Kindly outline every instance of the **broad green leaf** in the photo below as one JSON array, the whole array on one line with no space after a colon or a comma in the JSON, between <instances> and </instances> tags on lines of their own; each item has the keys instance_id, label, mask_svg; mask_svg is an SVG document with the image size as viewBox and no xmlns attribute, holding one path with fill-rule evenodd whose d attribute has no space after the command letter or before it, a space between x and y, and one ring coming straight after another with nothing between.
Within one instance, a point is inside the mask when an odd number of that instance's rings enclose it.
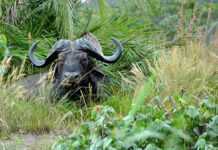
<instances>
[{"instance_id":1,"label":"broad green leaf","mask_svg":"<svg viewBox=\"0 0 218 150\"><path fill-rule=\"evenodd\" d=\"M193 106L190 106L186 111L186 115L193 119L197 118L200 114L198 109Z\"/></svg>"},{"instance_id":2,"label":"broad green leaf","mask_svg":"<svg viewBox=\"0 0 218 150\"><path fill-rule=\"evenodd\" d=\"M7 45L7 39L5 35L1 34L0 35L0 48L3 47L4 49Z\"/></svg>"},{"instance_id":3,"label":"broad green leaf","mask_svg":"<svg viewBox=\"0 0 218 150\"><path fill-rule=\"evenodd\" d=\"M153 144L148 144L145 149L146 150L162 150L155 145Z\"/></svg>"},{"instance_id":4,"label":"broad green leaf","mask_svg":"<svg viewBox=\"0 0 218 150\"><path fill-rule=\"evenodd\" d=\"M218 116L215 116L213 117L211 122L209 122L207 132L209 135L210 136L213 138L218 138Z\"/></svg>"},{"instance_id":5,"label":"broad green leaf","mask_svg":"<svg viewBox=\"0 0 218 150\"><path fill-rule=\"evenodd\" d=\"M195 145L195 149L200 150L205 150L206 146L206 140L202 138L199 138Z\"/></svg>"}]
</instances>

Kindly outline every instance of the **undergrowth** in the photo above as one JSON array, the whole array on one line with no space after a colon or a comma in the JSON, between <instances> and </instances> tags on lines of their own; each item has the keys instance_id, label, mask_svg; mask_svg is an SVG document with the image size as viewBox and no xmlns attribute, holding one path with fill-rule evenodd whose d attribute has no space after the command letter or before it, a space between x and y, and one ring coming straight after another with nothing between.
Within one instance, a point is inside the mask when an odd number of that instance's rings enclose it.
<instances>
[{"instance_id":1,"label":"undergrowth","mask_svg":"<svg viewBox=\"0 0 218 150\"><path fill-rule=\"evenodd\" d=\"M99 5L94 8L79 3L79 1L31 0L20 1L14 0L0 0L0 59L4 59L0 67L1 71L9 80L1 79L0 86L0 137L6 137L13 133L45 133L57 130L70 130L71 136L62 138L53 145L53 150L88 149L98 150L103 149L117 150L122 149L144 149L148 150L169 149L182 149L213 150L218 149L218 73L217 30L217 4L200 0L185 1L169 0L136 0L132 1L121 0L113 6L109 6L104 0L99 0ZM76 39L86 32L92 32L99 40L106 54L111 54L113 47L109 38L115 37L121 41L124 47L124 53L120 61L113 65L98 64L105 73L110 78L105 91L108 95L98 102L94 102L79 108L74 102L70 103L63 102L53 103L49 101L46 92L35 98L31 99L25 98L25 92L20 86L11 87L21 75L8 66L12 65L20 67L22 60L26 59L27 51L33 41L40 40L38 55L42 57L47 55L49 49L56 40L61 38ZM43 70L33 70L27 60L24 71L27 75ZM10 57L4 53L11 51Z\"/></svg>"},{"instance_id":2,"label":"undergrowth","mask_svg":"<svg viewBox=\"0 0 218 150\"><path fill-rule=\"evenodd\" d=\"M98 106L94 107L91 117L88 121L83 122L69 137L60 139L58 142L53 145L52 149L57 150L84 149L91 149L95 150L102 149L108 150L137 149L144 149L148 150L153 149L157 150L162 149L195 149L202 150L207 149L214 150L218 148L218 141L217 143L218 135L218 105L215 99L210 98L208 99L202 99L198 106L190 105L188 107L185 103L181 103L179 107L175 108L171 113L157 105L149 104L141 105L140 109L136 109L134 104L130 110L135 110L134 113L130 113L124 117L120 117L112 107L104 106ZM144 102L144 96L135 97L136 103ZM145 90L149 88L146 84L150 85L150 83L145 83ZM144 91L140 91L139 95L144 95ZM187 99L183 98L184 102Z\"/></svg>"},{"instance_id":3,"label":"undergrowth","mask_svg":"<svg viewBox=\"0 0 218 150\"><path fill-rule=\"evenodd\" d=\"M200 150L209 149L214 150L218 148L218 106L217 83L218 79L217 68L216 50L206 48L198 42L192 42L183 47L176 47L169 51L164 53L158 58L152 62L148 62L150 70L152 74L148 77L144 75L139 66L133 66L132 72L134 76L123 79L136 89L133 97L112 97L112 101L108 100L107 105L95 106L89 119L81 124L69 137L60 139L57 143L53 145L53 150L84 149L91 149L95 150L102 149L108 150L137 149L144 149L148 150L153 149L196 149ZM124 110L124 114L120 114L120 107ZM116 102L113 105L114 98Z\"/></svg>"},{"instance_id":4,"label":"undergrowth","mask_svg":"<svg viewBox=\"0 0 218 150\"><path fill-rule=\"evenodd\" d=\"M12 89L11 84L2 83L3 81L0 84L1 89L0 94L1 95L0 100L0 136L6 137L13 133L37 133L35 134L43 133L47 133L52 130L59 129L66 129L71 125L75 123L72 118L68 121L63 120L63 117L69 110L62 104L53 104L41 98L28 100L29 99L25 99L23 87L15 86Z\"/></svg>"}]
</instances>

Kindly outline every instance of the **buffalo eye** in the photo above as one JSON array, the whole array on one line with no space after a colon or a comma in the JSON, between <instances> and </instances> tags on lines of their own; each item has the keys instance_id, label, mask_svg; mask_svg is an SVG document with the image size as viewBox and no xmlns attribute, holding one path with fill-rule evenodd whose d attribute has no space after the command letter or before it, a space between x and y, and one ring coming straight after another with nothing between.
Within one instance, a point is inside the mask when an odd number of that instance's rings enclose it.
<instances>
[{"instance_id":1,"label":"buffalo eye","mask_svg":"<svg viewBox=\"0 0 218 150\"><path fill-rule=\"evenodd\" d=\"M88 64L88 59L86 54L82 54L80 58L80 61L83 66L87 66Z\"/></svg>"}]
</instances>

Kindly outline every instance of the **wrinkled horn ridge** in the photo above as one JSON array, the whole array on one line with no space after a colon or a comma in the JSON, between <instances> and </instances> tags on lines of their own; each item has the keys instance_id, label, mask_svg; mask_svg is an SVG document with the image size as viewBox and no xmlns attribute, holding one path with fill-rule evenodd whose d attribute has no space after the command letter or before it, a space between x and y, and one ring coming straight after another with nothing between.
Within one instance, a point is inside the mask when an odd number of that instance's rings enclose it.
<instances>
[{"instance_id":1,"label":"wrinkled horn ridge","mask_svg":"<svg viewBox=\"0 0 218 150\"><path fill-rule=\"evenodd\" d=\"M114 63L120 58L122 54L123 48L122 44L117 40L117 39L113 38L112 39L113 44L116 46L115 52L110 56L105 56L102 51L101 48L102 47L97 48L91 43L89 42L91 41L84 40L80 40L82 41L78 43L80 44L79 46L82 51L86 51L89 55L97 59L98 60L108 63Z\"/></svg>"},{"instance_id":2,"label":"wrinkled horn ridge","mask_svg":"<svg viewBox=\"0 0 218 150\"><path fill-rule=\"evenodd\" d=\"M37 44L40 42L35 42L35 44L34 42L29 50L29 58L32 64L37 67L43 67L47 65L53 61L57 56L58 52L57 51L53 51L45 60L40 60L37 58L36 57L34 54L35 51L37 47Z\"/></svg>"}]
</instances>

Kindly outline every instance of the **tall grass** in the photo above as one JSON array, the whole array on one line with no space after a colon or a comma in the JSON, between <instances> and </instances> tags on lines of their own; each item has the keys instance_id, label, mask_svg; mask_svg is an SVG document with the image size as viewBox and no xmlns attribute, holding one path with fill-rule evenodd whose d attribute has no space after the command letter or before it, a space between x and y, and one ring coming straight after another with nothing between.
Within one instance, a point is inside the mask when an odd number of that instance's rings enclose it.
<instances>
[{"instance_id":1,"label":"tall grass","mask_svg":"<svg viewBox=\"0 0 218 150\"><path fill-rule=\"evenodd\" d=\"M174 93L184 93L182 94L188 93L192 95L199 96L204 96L212 94L218 88L213 86L217 86L218 77L217 72L218 68L217 55L217 49L210 49L206 48L201 42L188 42L186 46L182 47L176 47L172 48L169 52L163 54L155 61L153 66L150 69L156 78L156 85L158 89L157 94L164 96L170 95Z\"/></svg>"},{"instance_id":2,"label":"tall grass","mask_svg":"<svg viewBox=\"0 0 218 150\"><path fill-rule=\"evenodd\" d=\"M27 96L31 89L25 89L21 83L23 82L16 81L23 78L23 73L22 69L13 69L13 72L9 74L6 79L1 77L0 84L1 91L0 92L0 137L6 137L12 133L37 133L35 134L43 133L47 133L51 131L60 130L68 130L72 129L72 124L77 124L79 118L80 117L76 118L70 110L74 108L73 106L67 107L67 105L62 102L58 103L53 103L48 100L48 91L46 92L43 88L37 97L31 97ZM77 114L78 108L76 112Z\"/></svg>"},{"instance_id":3,"label":"tall grass","mask_svg":"<svg viewBox=\"0 0 218 150\"><path fill-rule=\"evenodd\" d=\"M106 101L97 103L99 104L112 106L118 113L119 119L127 115L132 117L133 121L136 116L139 122L133 122L126 123L125 119L120 123L116 124L121 127L117 130L124 129L123 133L129 134L129 127L133 126L132 135L130 139L136 135L143 137L138 131L150 136L152 132L143 132L143 129L148 126L148 121L151 126L160 124L160 120L164 120L163 126L155 126L153 130L157 130L166 129L166 138L170 134L170 140L164 140L159 143L166 143L173 147L174 142L180 142L187 139L181 131L187 126L191 126L196 122L186 121L186 107L191 118L197 116L198 112L194 109L188 109L190 105L198 106L200 101L209 97L215 101L218 97L218 74L217 49L212 47L206 48L202 41L195 40L191 41L184 39L183 34L191 35L191 40L197 35L200 28L207 29L212 21L208 18L208 24L205 25L205 15L208 16L208 5L197 5L191 1L183 1L184 4L177 1L170 6L166 1L158 0L140 0L132 1L122 0L114 7L108 6L103 0L99 0L99 9L96 10L88 7L82 6L69 0L58 1L52 0L40 1L27 0L21 10L21 7L13 7L16 2L12 0L6 4L8 5L0 6L0 11L13 8L16 12L16 16L11 16L4 14L7 12L0 13L0 32L6 35L8 39L7 45L16 58L24 59L30 44L37 39L41 40L38 55L45 56L53 43L60 38L67 38L74 39L80 37L83 33L88 31L92 32L96 35L100 42L106 55L112 54L113 46L109 38L114 37L118 39L123 43L124 49L124 53L122 57L116 64L110 65L98 63L101 68L109 78L110 87L105 90L110 95L114 95L106 98ZM81 108L69 106L67 103L50 103L45 95L40 95L34 99L28 100L24 97L22 88L16 87L12 92L9 88L14 78L19 78L19 74L12 74L9 81L0 81L0 135L4 135L12 132L29 132L42 133L57 129L72 128L90 118L91 116L90 110L96 103ZM174 46L174 41L169 47L166 41L178 36L183 38L177 40L182 43L180 46ZM179 131L174 128L168 127L170 120L176 128L183 127ZM111 130L109 121L108 131L113 136L114 130ZM95 125L102 121L99 114L100 119L92 123ZM177 111L172 118L168 118L175 110ZM26 69L28 74L32 73L32 70ZM178 141L173 141L174 137L178 137ZM107 143L111 139L106 139L103 143ZM27 17L22 18L23 14L28 14ZM187 123L183 126L179 121ZM141 112L141 116L137 116L138 112ZM100 137L105 136L95 133ZM204 110L203 103L201 112ZM5 0L0 1L6 3ZM178 14L176 10L180 10Z\"/></svg>"}]
</instances>

